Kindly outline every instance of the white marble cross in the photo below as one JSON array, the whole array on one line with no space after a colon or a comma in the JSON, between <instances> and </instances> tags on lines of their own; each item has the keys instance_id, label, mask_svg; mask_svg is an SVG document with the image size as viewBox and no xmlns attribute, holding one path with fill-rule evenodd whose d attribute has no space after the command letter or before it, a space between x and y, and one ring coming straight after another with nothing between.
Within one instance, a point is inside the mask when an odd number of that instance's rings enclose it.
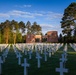
<instances>
[{"instance_id":1,"label":"white marble cross","mask_svg":"<svg viewBox=\"0 0 76 75\"><path fill-rule=\"evenodd\" d=\"M27 54L27 50L25 48L24 53L26 56Z\"/></svg>"},{"instance_id":2,"label":"white marble cross","mask_svg":"<svg viewBox=\"0 0 76 75\"><path fill-rule=\"evenodd\" d=\"M44 54L44 58L46 62L47 60L47 54L48 54L45 49Z\"/></svg>"},{"instance_id":3,"label":"white marble cross","mask_svg":"<svg viewBox=\"0 0 76 75\"><path fill-rule=\"evenodd\" d=\"M64 48L64 51L68 52L67 51L67 43Z\"/></svg>"},{"instance_id":4,"label":"white marble cross","mask_svg":"<svg viewBox=\"0 0 76 75\"><path fill-rule=\"evenodd\" d=\"M60 72L60 75L63 75L64 71L66 74L68 71L69 70L63 67L63 62L60 62L60 68L56 68L56 72Z\"/></svg>"},{"instance_id":5,"label":"white marble cross","mask_svg":"<svg viewBox=\"0 0 76 75\"><path fill-rule=\"evenodd\" d=\"M40 53L42 54L43 53L43 49L41 47L40 49Z\"/></svg>"},{"instance_id":6,"label":"white marble cross","mask_svg":"<svg viewBox=\"0 0 76 75\"><path fill-rule=\"evenodd\" d=\"M29 58L30 60L32 56L30 55L32 55L32 51L30 49L29 54Z\"/></svg>"},{"instance_id":7,"label":"white marble cross","mask_svg":"<svg viewBox=\"0 0 76 75\"><path fill-rule=\"evenodd\" d=\"M63 62L63 63L67 61L67 59L66 59L64 54L62 54L62 58L59 59Z\"/></svg>"},{"instance_id":8,"label":"white marble cross","mask_svg":"<svg viewBox=\"0 0 76 75\"><path fill-rule=\"evenodd\" d=\"M50 48L48 52L49 52L49 57L51 57L51 54L52 50Z\"/></svg>"},{"instance_id":9,"label":"white marble cross","mask_svg":"<svg viewBox=\"0 0 76 75\"><path fill-rule=\"evenodd\" d=\"M67 56L67 52L65 51L63 52L65 59Z\"/></svg>"},{"instance_id":10,"label":"white marble cross","mask_svg":"<svg viewBox=\"0 0 76 75\"><path fill-rule=\"evenodd\" d=\"M5 62L5 58L6 58L8 53L8 49L7 47L5 51L4 51L2 55L3 58L3 62Z\"/></svg>"},{"instance_id":11,"label":"white marble cross","mask_svg":"<svg viewBox=\"0 0 76 75\"><path fill-rule=\"evenodd\" d=\"M22 56L19 52L17 56L18 60L18 63L20 66L21 62L21 58Z\"/></svg>"},{"instance_id":12,"label":"white marble cross","mask_svg":"<svg viewBox=\"0 0 76 75\"><path fill-rule=\"evenodd\" d=\"M5 54L5 53L2 54L3 62L5 62L6 55Z\"/></svg>"},{"instance_id":13,"label":"white marble cross","mask_svg":"<svg viewBox=\"0 0 76 75\"><path fill-rule=\"evenodd\" d=\"M54 55L54 48L52 46L51 50L52 48L52 55Z\"/></svg>"},{"instance_id":14,"label":"white marble cross","mask_svg":"<svg viewBox=\"0 0 76 75\"><path fill-rule=\"evenodd\" d=\"M1 70L2 72L1 68L1 65L3 62L1 58L1 55L0 57L0 75L1 75Z\"/></svg>"},{"instance_id":15,"label":"white marble cross","mask_svg":"<svg viewBox=\"0 0 76 75\"><path fill-rule=\"evenodd\" d=\"M37 64L38 62L38 68L40 68L40 59L42 58L39 54L38 52L36 57L38 61Z\"/></svg>"},{"instance_id":16,"label":"white marble cross","mask_svg":"<svg viewBox=\"0 0 76 75\"><path fill-rule=\"evenodd\" d=\"M26 58L24 58L24 63L20 66L24 66L24 75L27 75L27 71L26 68L30 66L29 65L26 60Z\"/></svg>"}]
</instances>

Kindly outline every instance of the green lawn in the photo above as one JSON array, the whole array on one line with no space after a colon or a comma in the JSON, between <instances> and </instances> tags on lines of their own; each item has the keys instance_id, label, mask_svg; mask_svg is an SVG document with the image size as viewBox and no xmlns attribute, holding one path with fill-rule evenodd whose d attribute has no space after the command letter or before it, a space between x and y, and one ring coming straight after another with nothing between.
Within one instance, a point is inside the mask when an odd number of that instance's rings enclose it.
<instances>
[{"instance_id":1,"label":"green lawn","mask_svg":"<svg viewBox=\"0 0 76 75\"><path fill-rule=\"evenodd\" d=\"M56 71L55 69L59 67L59 61L60 63L59 58L61 58L61 54L62 54L63 47L62 47L53 55L52 56L50 59L48 55L48 60L46 63L44 60L44 56L42 53L41 57L42 55L41 64L41 68L38 69L37 66L37 59L35 58L35 54L33 51L32 58L31 60L28 59L28 55L26 56L22 53L23 57L22 58L22 64L24 62L24 58L26 57L29 64L30 64L30 67L26 69L28 70L28 75L61 75L57 72ZM12 48L12 46L9 51L8 56L6 59L5 63L2 64L2 75L23 75L23 67L18 65L18 61L17 60L19 59L17 59L15 54ZM65 75L76 75L76 53L68 44L68 57L67 55L68 61L66 63L66 68L68 68L69 72L64 74ZM1 52L0 55L2 54Z\"/></svg>"}]
</instances>

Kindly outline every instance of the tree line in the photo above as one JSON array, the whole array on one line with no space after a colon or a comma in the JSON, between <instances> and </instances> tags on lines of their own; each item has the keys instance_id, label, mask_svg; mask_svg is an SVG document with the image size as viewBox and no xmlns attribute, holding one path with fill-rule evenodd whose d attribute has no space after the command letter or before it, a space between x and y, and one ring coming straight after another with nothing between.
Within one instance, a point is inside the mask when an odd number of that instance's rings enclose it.
<instances>
[{"instance_id":1,"label":"tree line","mask_svg":"<svg viewBox=\"0 0 76 75\"><path fill-rule=\"evenodd\" d=\"M26 40L26 34L42 34L42 30L40 25L37 24L37 22L34 22L32 25L30 21L29 20L26 24L22 21L18 22L14 20L11 21L7 20L5 22L1 22L0 25L0 43L7 43L5 44L11 43L15 43L13 44L18 43L24 43Z\"/></svg>"},{"instance_id":2,"label":"tree line","mask_svg":"<svg viewBox=\"0 0 76 75\"><path fill-rule=\"evenodd\" d=\"M62 32L64 34L60 34L59 37L59 42L76 42L76 2L74 2L70 4L64 11L64 12L61 23L61 28L63 29Z\"/></svg>"}]
</instances>

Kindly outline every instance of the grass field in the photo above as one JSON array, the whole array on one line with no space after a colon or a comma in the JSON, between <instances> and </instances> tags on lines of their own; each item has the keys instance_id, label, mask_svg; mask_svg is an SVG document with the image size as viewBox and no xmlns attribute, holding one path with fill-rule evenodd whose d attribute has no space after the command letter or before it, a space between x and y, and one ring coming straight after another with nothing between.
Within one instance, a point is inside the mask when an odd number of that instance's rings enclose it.
<instances>
[{"instance_id":1,"label":"grass field","mask_svg":"<svg viewBox=\"0 0 76 75\"><path fill-rule=\"evenodd\" d=\"M28 59L28 55L26 56L22 53L21 52L22 56L23 56L21 60L22 60L22 64L24 62L24 58L26 57L28 62L30 65L31 66L27 68L28 75L60 75L57 71L56 73L56 68L60 67L59 66L59 61L60 63L59 58L61 58L61 55L63 51L64 47L62 47L53 55L52 56L50 59L48 55L48 60L46 63L44 60L44 56L42 53L41 57L42 55L41 64L41 68L38 69L37 66L37 60L35 56L35 54L33 51L32 58L31 60ZM2 75L24 75L24 72L22 71L24 71L22 66L18 65L18 59L17 59L13 49L12 48L11 46L7 57L5 63L2 64ZM68 54L67 59L68 59L66 63L66 68L69 70L68 73L64 73L64 75L76 75L76 53L68 44ZM2 54L1 52L0 55Z\"/></svg>"}]
</instances>

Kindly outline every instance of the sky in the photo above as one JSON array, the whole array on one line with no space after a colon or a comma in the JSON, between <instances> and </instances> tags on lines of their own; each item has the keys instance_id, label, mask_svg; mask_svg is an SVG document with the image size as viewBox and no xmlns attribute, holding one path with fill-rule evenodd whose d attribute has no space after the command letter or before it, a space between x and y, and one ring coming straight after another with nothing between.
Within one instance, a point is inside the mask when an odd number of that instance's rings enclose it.
<instances>
[{"instance_id":1,"label":"sky","mask_svg":"<svg viewBox=\"0 0 76 75\"><path fill-rule=\"evenodd\" d=\"M6 20L10 20L10 21L14 19L15 20L19 22L22 21L26 24L28 20L29 21L30 21L32 25L34 23L32 22L37 22L37 24L39 24L42 28L42 33L44 34L48 32L49 31L58 31L58 36L61 32L62 33L61 25L60 23L62 16L63 18L64 11L72 2L76 2L76 0L0 0L0 23L6 21Z\"/></svg>"}]
</instances>

